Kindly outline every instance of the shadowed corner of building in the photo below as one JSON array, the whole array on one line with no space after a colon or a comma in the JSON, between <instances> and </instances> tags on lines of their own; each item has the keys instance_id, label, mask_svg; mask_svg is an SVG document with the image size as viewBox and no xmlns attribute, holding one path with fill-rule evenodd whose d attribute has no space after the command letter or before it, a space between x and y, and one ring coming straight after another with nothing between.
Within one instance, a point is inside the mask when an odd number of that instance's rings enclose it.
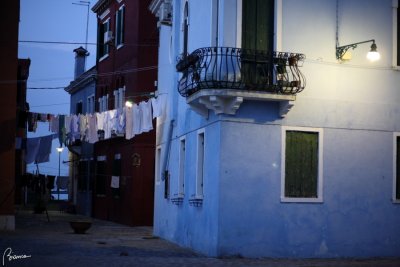
<instances>
[{"instance_id":1,"label":"shadowed corner of building","mask_svg":"<svg viewBox=\"0 0 400 267\"><path fill-rule=\"evenodd\" d=\"M9 119L4 121L0 122L0 153L3 153L9 150L14 148L15 144L15 140L16 132L15 130L16 126L16 120Z\"/></svg>"}]
</instances>

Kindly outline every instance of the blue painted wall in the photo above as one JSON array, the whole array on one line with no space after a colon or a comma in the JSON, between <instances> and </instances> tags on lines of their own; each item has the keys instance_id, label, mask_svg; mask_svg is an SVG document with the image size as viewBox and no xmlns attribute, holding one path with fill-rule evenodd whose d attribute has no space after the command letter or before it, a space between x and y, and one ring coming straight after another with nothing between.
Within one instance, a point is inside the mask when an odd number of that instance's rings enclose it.
<instances>
[{"instance_id":1,"label":"blue painted wall","mask_svg":"<svg viewBox=\"0 0 400 267\"><path fill-rule=\"evenodd\" d=\"M215 115L211 110L206 118L198 115L177 92L177 82L181 76L175 70L176 58L181 52L181 16L184 0L174 0L173 27L161 26L160 35L158 90L167 98L167 115L157 121L157 145L162 151L158 164L162 167L169 155L168 169L171 174L170 194L178 193L179 155L179 141L182 136L186 138L185 196L181 205L174 205L170 199L164 199L164 180L156 180L155 197L154 234L211 256L236 255L251 257L317 258L338 257L400 257L400 204L392 202L393 178L393 133L400 132L400 90L400 73L392 68L392 0L372 0L367 2L360 0L339 0L339 9L336 15L336 0L278 0L281 28L276 31L276 50L304 53L308 57L301 68L307 79L306 89L296 97L295 104L284 119L279 116L279 104L275 102L244 102L236 115ZM323 128L323 203L281 203L281 186L282 126ZM216 24L215 15L216 0L189 1L190 15L189 51L214 44ZM236 46L240 31L236 29L237 0L220 0L219 45ZM198 129L205 130L205 154L204 199L201 207L192 207L188 202L195 190L196 142ZM338 21L338 37L341 45L372 39L376 40L382 59L372 64L364 58L371 44L361 45L352 52L353 60L343 63L337 62L335 56L337 17ZM171 150L168 149L168 129L173 119Z\"/></svg>"}]
</instances>

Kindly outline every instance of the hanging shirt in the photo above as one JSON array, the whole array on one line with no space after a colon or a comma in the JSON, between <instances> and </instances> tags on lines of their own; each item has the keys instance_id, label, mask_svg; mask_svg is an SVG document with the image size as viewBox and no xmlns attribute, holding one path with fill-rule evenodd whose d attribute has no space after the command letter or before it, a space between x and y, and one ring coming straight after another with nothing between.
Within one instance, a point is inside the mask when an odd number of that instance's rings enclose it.
<instances>
[{"instance_id":1,"label":"hanging shirt","mask_svg":"<svg viewBox=\"0 0 400 267\"><path fill-rule=\"evenodd\" d=\"M65 126L65 115L60 115L58 116L59 124L59 128L58 132L59 138L60 148L65 142L66 135Z\"/></svg>"},{"instance_id":2,"label":"hanging shirt","mask_svg":"<svg viewBox=\"0 0 400 267\"><path fill-rule=\"evenodd\" d=\"M104 112L100 112L102 113L96 113L97 125L98 130L104 130L104 118L106 113Z\"/></svg>"},{"instance_id":3,"label":"hanging shirt","mask_svg":"<svg viewBox=\"0 0 400 267\"><path fill-rule=\"evenodd\" d=\"M79 127L80 137L81 141L85 141L86 139L87 132L88 126L87 116L82 114L80 114L79 117Z\"/></svg>"},{"instance_id":4,"label":"hanging shirt","mask_svg":"<svg viewBox=\"0 0 400 267\"><path fill-rule=\"evenodd\" d=\"M123 110L122 108L117 110L117 117L116 115L117 122L117 126L116 133L119 134L124 134L125 132L125 125L126 121L124 109Z\"/></svg>"},{"instance_id":5,"label":"hanging shirt","mask_svg":"<svg viewBox=\"0 0 400 267\"><path fill-rule=\"evenodd\" d=\"M142 133L141 124L141 111L138 105L137 104L133 104L132 109L133 118L132 121L133 126L132 127L133 131L133 135L136 135Z\"/></svg>"},{"instance_id":6,"label":"hanging shirt","mask_svg":"<svg viewBox=\"0 0 400 267\"><path fill-rule=\"evenodd\" d=\"M71 116L70 129L70 139L73 143L77 138L78 140L80 136L79 125L79 117L77 115L73 115Z\"/></svg>"},{"instance_id":7,"label":"hanging shirt","mask_svg":"<svg viewBox=\"0 0 400 267\"><path fill-rule=\"evenodd\" d=\"M49 122L49 130L54 133L58 133L59 129L59 116L51 116Z\"/></svg>"},{"instance_id":8,"label":"hanging shirt","mask_svg":"<svg viewBox=\"0 0 400 267\"><path fill-rule=\"evenodd\" d=\"M108 139L111 138L112 129L113 130L115 130L115 124L116 110L110 110L105 112L106 113L104 121L104 139Z\"/></svg>"},{"instance_id":9,"label":"hanging shirt","mask_svg":"<svg viewBox=\"0 0 400 267\"><path fill-rule=\"evenodd\" d=\"M153 119L156 118L160 117L164 115L165 105L165 97L162 95L161 95L156 98L151 98L152 109L153 115Z\"/></svg>"},{"instance_id":10,"label":"hanging shirt","mask_svg":"<svg viewBox=\"0 0 400 267\"><path fill-rule=\"evenodd\" d=\"M151 103L150 101L144 102L146 101L142 101L139 105L139 107L141 111L141 128L142 132L147 132L153 129L152 120L152 116Z\"/></svg>"},{"instance_id":11,"label":"hanging shirt","mask_svg":"<svg viewBox=\"0 0 400 267\"><path fill-rule=\"evenodd\" d=\"M125 138L128 140L134 137L135 135L133 132L133 111L132 107L124 107L125 119Z\"/></svg>"},{"instance_id":12,"label":"hanging shirt","mask_svg":"<svg viewBox=\"0 0 400 267\"><path fill-rule=\"evenodd\" d=\"M96 122L97 116L94 114L89 114L91 115L87 115L88 123L88 128L87 141L90 143L94 143L98 141L98 135L97 130L98 132L97 125L97 120Z\"/></svg>"}]
</instances>

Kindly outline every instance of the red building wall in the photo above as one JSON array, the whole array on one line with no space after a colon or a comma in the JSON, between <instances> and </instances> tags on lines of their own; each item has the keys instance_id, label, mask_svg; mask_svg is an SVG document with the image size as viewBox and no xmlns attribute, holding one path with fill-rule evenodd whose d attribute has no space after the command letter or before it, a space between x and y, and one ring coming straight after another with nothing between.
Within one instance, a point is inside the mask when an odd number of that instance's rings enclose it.
<instances>
[{"instance_id":1,"label":"red building wall","mask_svg":"<svg viewBox=\"0 0 400 267\"><path fill-rule=\"evenodd\" d=\"M130 140L120 137L100 141L95 144L94 151L94 156L106 156L106 194L101 196L94 192L93 207L93 217L110 220L129 225L153 225L154 173L155 130L146 133L142 133ZM114 98L113 91L125 84L125 97L137 103L148 98L144 97L133 97L139 94L155 91L154 82L157 78L157 64L158 32L155 17L147 10L151 0L122 0L120 4L116 1L98 1L104 4L95 10L99 17L108 8L110 12L102 20L98 19L98 25L110 17L110 29L115 33L115 13L121 5L125 5L125 18L124 45L119 48L110 45L108 57L97 62L98 78L96 88L96 98L98 111L98 98L106 94L110 95L108 109L114 109ZM114 158L116 154L120 154L122 167L119 193L116 197L110 186ZM140 159L140 166L134 162L138 155ZM146 70L142 70L149 67L154 67Z\"/></svg>"},{"instance_id":2,"label":"red building wall","mask_svg":"<svg viewBox=\"0 0 400 267\"><path fill-rule=\"evenodd\" d=\"M0 21L2 25L6 25L0 39L0 89L1 93L0 102L0 166L1 171L0 176L0 230L4 229L11 230L15 228L14 215L14 201L15 179L15 148L16 126L16 110L17 90L18 52L18 37L19 15L19 1L7 1L0 10Z\"/></svg>"}]
</instances>

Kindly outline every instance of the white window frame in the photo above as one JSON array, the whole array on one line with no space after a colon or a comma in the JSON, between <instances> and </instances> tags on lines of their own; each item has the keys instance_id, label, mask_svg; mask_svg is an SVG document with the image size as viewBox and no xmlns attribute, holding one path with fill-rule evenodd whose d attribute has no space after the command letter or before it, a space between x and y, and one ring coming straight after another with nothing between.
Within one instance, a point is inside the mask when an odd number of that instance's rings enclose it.
<instances>
[{"instance_id":1,"label":"white window frame","mask_svg":"<svg viewBox=\"0 0 400 267\"><path fill-rule=\"evenodd\" d=\"M107 94L103 96L98 99L99 105L99 112L103 112L108 110L108 94Z\"/></svg>"},{"instance_id":2,"label":"white window frame","mask_svg":"<svg viewBox=\"0 0 400 267\"><path fill-rule=\"evenodd\" d=\"M162 149L161 145L156 147L155 162L155 181L156 185L160 185L161 183L161 155Z\"/></svg>"},{"instance_id":3,"label":"white window frame","mask_svg":"<svg viewBox=\"0 0 400 267\"><path fill-rule=\"evenodd\" d=\"M282 17L282 0L275 0L274 4L275 8L274 15L275 13L274 24L274 50L281 51L282 49L282 30L283 26ZM236 23L237 21L236 28L236 46L239 48L243 47L242 46L242 1L244 0L237 0L237 10L236 17L237 15Z\"/></svg>"},{"instance_id":4,"label":"white window frame","mask_svg":"<svg viewBox=\"0 0 400 267\"><path fill-rule=\"evenodd\" d=\"M185 173L186 153L186 139L185 137L181 137L179 140L179 165L178 184L178 197L184 197L185 177Z\"/></svg>"},{"instance_id":5,"label":"white window frame","mask_svg":"<svg viewBox=\"0 0 400 267\"><path fill-rule=\"evenodd\" d=\"M393 39L392 48L393 46L392 52L393 56L392 61L393 68L396 70L400 70L400 61L398 64L397 59L397 49L399 40L397 40L397 33L398 29L397 28L398 20L399 18L397 17L398 9L398 0L392 0L392 11L393 25L392 30L393 28L392 37L393 35Z\"/></svg>"},{"instance_id":6,"label":"white window frame","mask_svg":"<svg viewBox=\"0 0 400 267\"><path fill-rule=\"evenodd\" d=\"M125 91L125 86L114 90L114 109L122 109L124 107Z\"/></svg>"},{"instance_id":7,"label":"white window frame","mask_svg":"<svg viewBox=\"0 0 400 267\"><path fill-rule=\"evenodd\" d=\"M123 36L124 34L122 30L118 28L118 23L117 23L120 12L121 10L122 18L121 23L122 29L123 31L125 24L124 26L125 10L125 5L121 5L116 12L115 32L115 44L117 49L123 47L124 43L125 40L122 40L121 43L118 43L118 36L121 35Z\"/></svg>"},{"instance_id":8,"label":"white window frame","mask_svg":"<svg viewBox=\"0 0 400 267\"><path fill-rule=\"evenodd\" d=\"M206 149L205 134L205 129L201 129L197 131L196 139L196 175L195 194L195 198L198 199L202 199L204 195L204 184L205 162L205 153Z\"/></svg>"},{"instance_id":9,"label":"white window frame","mask_svg":"<svg viewBox=\"0 0 400 267\"><path fill-rule=\"evenodd\" d=\"M394 132L393 135L393 175L392 194L392 199L393 203L400 204L400 199L396 199L396 186L397 174L397 170L396 166L397 156L400 155L400 151L397 151L397 137L400 137L400 132Z\"/></svg>"},{"instance_id":10,"label":"white window frame","mask_svg":"<svg viewBox=\"0 0 400 267\"><path fill-rule=\"evenodd\" d=\"M95 111L95 96L96 95L92 94L87 97L87 104L85 112L91 114L93 114Z\"/></svg>"},{"instance_id":11,"label":"white window frame","mask_svg":"<svg viewBox=\"0 0 400 267\"><path fill-rule=\"evenodd\" d=\"M99 61L103 61L105 59L109 56L109 45L104 44L104 39L103 40L103 45L105 45L104 51L105 50L103 55L99 58ZM103 25L107 23L108 23L108 32L110 29L110 18L107 18L106 20L102 22ZM106 31L102 33L99 33L103 35L99 38L104 38L104 35L104 34Z\"/></svg>"},{"instance_id":12,"label":"white window frame","mask_svg":"<svg viewBox=\"0 0 400 267\"><path fill-rule=\"evenodd\" d=\"M281 135L281 202L288 202L311 203L323 203L323 146L324 148L323 141L323 128L298 127L286 126L282 126ZM318 198L303 198L285 197L285 171L286 165L285 167L286 159L286 132L288 131L311 132L318 133L318 177L317 192Z\"/></svg>"}]
</instances>

